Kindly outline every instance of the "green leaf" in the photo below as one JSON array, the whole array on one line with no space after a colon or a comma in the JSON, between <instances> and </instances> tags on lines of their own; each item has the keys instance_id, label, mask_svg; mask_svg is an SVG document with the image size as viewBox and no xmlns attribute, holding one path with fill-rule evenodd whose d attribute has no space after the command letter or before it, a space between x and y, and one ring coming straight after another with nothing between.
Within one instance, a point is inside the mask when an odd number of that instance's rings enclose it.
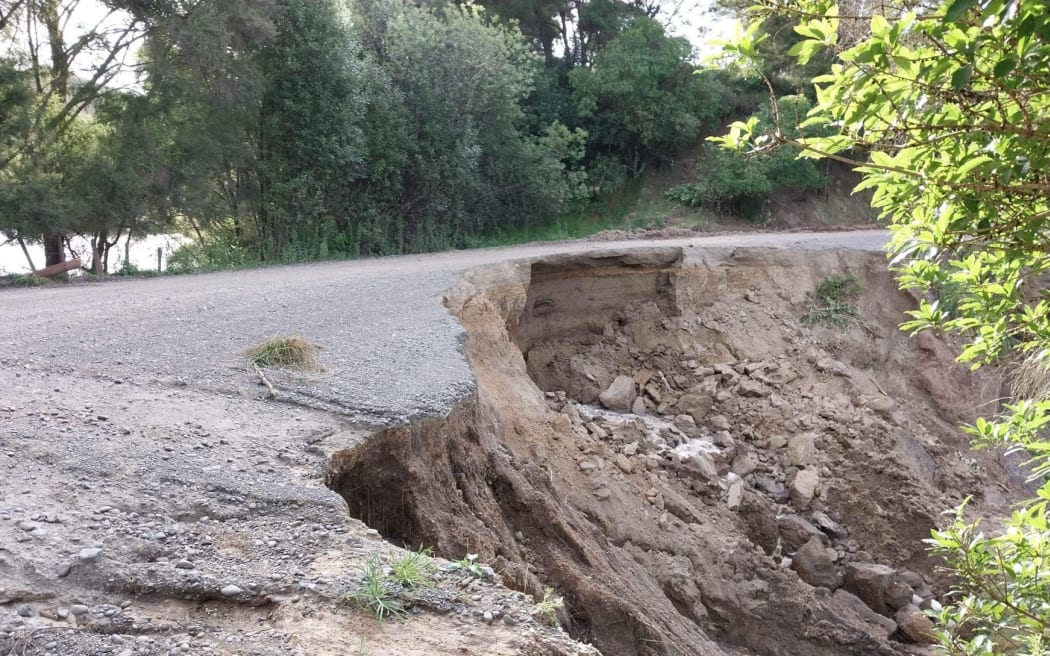
<instances>
[{"instance_id":1,"label":"green leaf","mask_svg":"<svg viewBox=\"0 0 1050 656\"><path fill-rule=\"evenodd\" d=\"M959 20L966 12L977 4L977 0L954 0L949 6L945 14L944 20L947 22L954 22Z\"/></svg>"},{"instance_id":2,"label":"green leaf","mask_svg":"<svg viewBox=\"0 0 1050 656\"><path fill-rule=\"evenodd\" d=\"M1012 58L1007 58L999 61L995 66L993 70L994 77L1004 77L1013 71L1017 64L1017 60Z\"/></svg>"},{"instance_id":3,"label":"green leaf","mask_svg":"<svg viewBox=\"0 0 1050 656\"><path fill-rule=\"evenodd\" d=\"M966 87L970 83L973 72L973 64L969 64L958 69L952 74L951 81L952 87L956 90L960 90Z\"/></svg>"}]
</instances>

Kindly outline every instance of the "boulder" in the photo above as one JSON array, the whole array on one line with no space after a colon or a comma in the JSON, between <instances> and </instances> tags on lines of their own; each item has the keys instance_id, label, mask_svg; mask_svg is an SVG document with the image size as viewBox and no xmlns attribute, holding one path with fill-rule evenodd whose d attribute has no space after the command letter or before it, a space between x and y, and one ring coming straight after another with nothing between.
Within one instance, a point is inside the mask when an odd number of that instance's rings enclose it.
<instances>
[{"instance_id":1,"label":"boulder","mask_svg":"<svg viewBox=\"0 0 1050 656\"><path fill-rule=\"evenodd\" d=\"M792 502L795 507L800 510L804 510L808 509L816 495L820 484L819 475L815 469L803 469L798 472L791 481L789 488L789 494Z\"/></svg>"},{"instance_id":2,"label":"boulder","mask_svg":"<svg viewBox=\"0 0 1050 656\"><path fill-rule=\"evenodd\" d=\"M632 405L631 410L633 414L640 415L645 415L649 413L645 405L644 401L642 397L636 397Z\"/></svg>"},{"instance_id":3,"label":"boulder","mask_svg":"<svg viewBox=\"0 0 1050 656\"><path fill-rule=\"evenodd\" d=\"M805 467L814 464L817 453L815 437L813 433L804 433L793 436L788 442L786 456L788 464L797 467Z\"/></svg>"},{"instance_id":4,"label":"boulder","mask_svg":"<svg viewBox=\"0 0 1050 656\"><path fill-rule=\"evenodd\" d=\"M637 396L634 380L630 377L621 375L617 377L608 388L599 395L599 401L605 408L619 412L630 412L633 404Z\"/></svg>"},{"instance_id":5,"label":"boulder","mask_svg":"<svg viewBox=\"0 0 1050 656\"><path fill-rule=\"evenodd\" d=\"M745 378L740 383L736 390L741 396L753 398L761 398L769 396L772 392L768 387L755 380Z\"/></svg>"},{"instance_id":6,"label":"boulder","mask_svg":"<svg viewBox=\"0 0 1050 656\"><path fill-rule=\"evenodd\" d=\"M844 586L849 591L864 601L872 610L888 616L892 611L887 602L887 590L895 578L895 570L883 565L871 563L851 562L846 566Z\"/></svg>"},{"instance_id":7,"label":"boulder","mask_svg":"<svg viewBox=\"0 0 1050 656\"><path fill-rule=\"evenodd\" d=\"M879 637L886 638L896 631L897 626L894 621L875 612L860 599L844 589L837 589L832 597L831 603L835 609L836 614L856 617L872 628Z\"/></svg>"},{"instance_id":8,"label":"boulder","mask_svg":"<svg viewBox=\"0 0 1050 656\"><path fill-rule=\"evenodd\" d=\"M777 518L777 527L784 544L792 550L796 550L809 542L814 538L818 538L822 535L818 529L799 515L789 514Z\"/></svg>"},{"instance_id":9,"label":"boulder","mask_svg":"<svg viewBox=\"0 0 1050 656\"><path fill-rule=\"evenodd\" d=\"M912 603L912 600L915 593L911 586L899 580L894 580L886 587L885 598L886 603L892 610L898 610Z\"/></svg>"},{"instance_id":10,"label":"boulder","mask_svg":"<svg viewBox=\"0 0 1050 656\"><path fill-rule=\"evenodd\" d=\"M797 551L792 560L792 567L803 581L815 587L822 587L834 590L841 587L843 580L842 576L837 570L830 551L824 546L822 538L818 536L814 536Z\"/></svg>"},{"instance_id":11,"label":"boulder","mask_svg":"<svg viewBox=\"0 0 1050 656\"><path fill-rule=\"evenodd\" d=\"M676 405L677 413L690 415L695 423L699 424L710 412L714 402L713 396L702 393L692 392L682 396L678 401Z\"/></svg>"},{"instance_id":12,"label":"boulder","mask_svg":"<svg viewBox=\"0 0 1050 656\"><path fill-rule=\"evenodd\" d=\"M734 473L741 477L745 477L756 470L757 466L749 451L740 451L736 456L732 462L731 468Z\"/></svg>"},{"instance_id":13,"label":"boulder","mask_svg":"<svg viewBox=\"0 0 1050 656\"><path fill-rule=\"evenodd\" d=\"M729 485L727 495L727 507L731 510L737 510L742 504L744 493L744 481L734 473L729 474Z\"/></svg>"},{"instance_id":14,"label":"boulder","mask_svg":"<svg viewBox=\"0 0 1050 656\"><path fill-rule=\"evenodd\" d=\"M901 632L909 639L920 644L933 644L937 642L933 621L916 606L910 604L899 609L895 615L897 625Z\"/></svg>"},{"instance_id":15,"label":"boulder","mask_svg":"<svg viewBox=\"0 0 1050 656\"><path fill-rule=\"evenodd\" d=\"M811 519L814 525L833 539L845 539L848 535L848 530L833 520L825 513L821 511L816 511L811 514Z\"/></svg>"}]
</instances>

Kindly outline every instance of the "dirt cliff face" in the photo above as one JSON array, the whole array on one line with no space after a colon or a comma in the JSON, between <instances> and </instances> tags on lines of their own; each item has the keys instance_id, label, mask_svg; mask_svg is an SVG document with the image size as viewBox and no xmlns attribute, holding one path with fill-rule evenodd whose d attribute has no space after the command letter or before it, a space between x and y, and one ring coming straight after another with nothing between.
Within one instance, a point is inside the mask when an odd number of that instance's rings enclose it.
<instances>
[{"instance_id":1,"label":"dirt cliff face","mask_svg":"<svg viewBox=\"0 0 1050 656\"><path fill-rule=\"evenodd\" d=\"M536 595L550 585L566 598L565 627L607 654L873 655L918 652L927 638L907 621L946 590L921 544L944 510L973 494L972 512L993 516L1020 494L998 453L972 453L957 425L1000 394L996 377L974 375L953 363L951 347L931 336L909 339L896 329L915 299L898 291L879 254L756 250L685 252L677 248L567 256L473 272L447 296L447 305L470 332L465 348L478 381L478 393L447 415L379 433L362 447L337 453L328 467L326 482L346 499L351 512L393 541L434 547L447 558L475 552L496 567L510 586ZM830 274L854 274L867 288L858 303L860 318L846 330L804 326L799 319L815 286Z\"/></svg>"}]
</instances>

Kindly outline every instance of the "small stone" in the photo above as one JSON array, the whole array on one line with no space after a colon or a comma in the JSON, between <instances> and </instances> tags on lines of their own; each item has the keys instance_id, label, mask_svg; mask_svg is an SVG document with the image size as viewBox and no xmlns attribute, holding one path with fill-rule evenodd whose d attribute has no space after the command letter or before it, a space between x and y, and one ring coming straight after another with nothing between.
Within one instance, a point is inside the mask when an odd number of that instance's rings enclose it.
<instances>
[{"instance_id":1,"label":"small stone","mask_svg":"<svg viewBox=\"0 0 1050 656\"><path fill-rule=\"evenodd\" d=\"M79 604L74 604L69 607L69 611L75 616L81 616L89 613L89 607L85 605Z\"/></svg>"},{"instance_id":2,"label":"small stone","mask_svg":"<svg viewBox=\"0 0 1050 656\"><path fill-rule=\"evenodd\" d=\"M504 624L508 626L513 626L517 625L518 621L513 616L509 615L504 615L503 620Z\"/></svg>"},{"instance_id":3,"label":"small stone","mask_svg":"<svg viewBox=\"0 0 1050 656\"><path fill-rule=\"evenodd\" d=\"M845 588L861 599L871 608L877 612L888 615L891 610L887 604L886 595L887 589L895 578L895 572L892 568L882 565L872 563L850 562L846 567Z\"/></svg>"},{"instance_id":4,"label":"small stone","mask_svg":"<svg viewBox=\"0 0 1050 656\"><path fill-rule=\"evenodd\" d=\"M175 564L175 568L188 570L195 569L194 563L190 561L185 559L180 559Z\"/></svg>"},{"instance_id":5,"label":"small stone","mask_svg":"<svg viewBox=\"0 0 1050 656\"><path fill-rule=\"evenodd\" d=\"M57 565L56 573L59 578L63 578L69 575L72 569L72 563L65 561Z\"/></svg>"},{"instance_id":6,"label":"small stone","mask_svg":"<svg viewBox=\"0 0 1050 656\"><path fill-rule=\"evenodd\" d=\"M102 548L90 547L88 548L81 549L78 555L78 559L82 562L89 563L97 562L102 554Z\"/></svg>"},{"instance_id":7,"label":"small stone","mask_svg":"<svg viewBox=\"0 0 1050 656\"><path fill-rule=\"evenodd\" d=\"M603 486L594 491L594 495L596 498L603 501L608 499L612 495L608 487Z\"/></svg>"},{"instance_id":8,"label":"small stone","mask_svg":"<svg viewBox=\"0 0 1050 656\"><path fill-rule=\"evenodd\" d=\"M619 469L623 472L629 474L633 472L634 468L633 464L629 458L622 454L617 454L614 459L614 462Z\"/></svg>"},{"instance_id":9,"label":"small stone","mask_svg":"<svg viewBox=\"0 0 1050 656\"><path fill-rule=\"evenodd\" d=\"M60 619L64 620L68 618L70 614L69 610L65 608L58 608L56 611L56 616Z\"/></svg>"},{"instance_id":10,"label":"small stone","mask_svg":"<svg viewBox=\"0 0 1050 656\"><path fill-rule=\"evenodd\" d=\"M491 624L494 620L494 614L490 611L486 610L483 614L483 619L486 624Z\"/></svg>"},{"instance_id":11,"label":"small stone","mask_svg":"<svg viewBox=\"0 0 1050 656\"><path fill-rule=\"evenodd\" d=\"M642 416L643 415L647 415L648 411L645 405L644 401L642 397L636 397L632 405L631 410L633 414Z\"/></svg>"},{"instance_id":12,"label":"small stone","mask_svg":"<svg viewBox=\"0 0 1050 656\"><path fill-rule=\"evenodd\" d=\"M239 587L233 584L229 584L225 586L220 590L222 595L229 597L240 595L244 591Z\"/></svg>"},{"instance_id":13,"label":"small stone","mask_svg":"<svg viewBox=\"0 0 1050 656\"><path fill-rule=\"evenodd\" d=\"M837 539L845 539L848 535L848 530L833 520L825 513L821 511L814 511L811 516L813 522L819 529L832 538Z\"/></svg>"},{"instance_id":14,"label":"small stone","mask_svg":"<svg viewBox=\"0 0 1050 656\"><path fill-rule=\"evenodd\" d=\"M35 614L31 606L27 604L23 604L17 608L17 613L20 617L27 618L31 617Z\"/></svg>"}]
</instances>

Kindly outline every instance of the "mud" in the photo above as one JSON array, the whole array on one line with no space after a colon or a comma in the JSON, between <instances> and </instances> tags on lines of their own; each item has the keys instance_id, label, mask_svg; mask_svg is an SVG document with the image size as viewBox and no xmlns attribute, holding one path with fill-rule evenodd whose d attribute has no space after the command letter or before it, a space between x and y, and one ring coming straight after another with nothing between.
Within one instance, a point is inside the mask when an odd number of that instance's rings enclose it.
<instances>
[{"instance_id":1,"label":"mud","mask_svg":"<svg viewBox=\"0 0 1050 656\"><path fill-rule=\"evenodd\" d=\"M873 253L669 248L561 256L473 271L448 293L445 304L470 333L465 348L479 387L448 414L380 432L362 446L338 452L327 465L326 483L345 498L351 513L399 544L431 546L448 559L474 552L497 569L508 586L537 596L550 585L567 600L561 624L608 655L758 654L768 656L924 653L923 636L905 636L893 619L899 609L933 604L946 590L921 543L946 509L970 495L973 513L994 517L1022 494L999 452L972 453L957 426L999 399L1001 383L993 374L975 375L954 363L952 347L929 334L910 340L896 329L916 300L897 290L882 256ZM826 275L852 273L866 285L858 306L863 320L844 331L802 325L808 295ZM594 408L601 403L627 406L614 414Z\"/></svg>"}]
</instances>

